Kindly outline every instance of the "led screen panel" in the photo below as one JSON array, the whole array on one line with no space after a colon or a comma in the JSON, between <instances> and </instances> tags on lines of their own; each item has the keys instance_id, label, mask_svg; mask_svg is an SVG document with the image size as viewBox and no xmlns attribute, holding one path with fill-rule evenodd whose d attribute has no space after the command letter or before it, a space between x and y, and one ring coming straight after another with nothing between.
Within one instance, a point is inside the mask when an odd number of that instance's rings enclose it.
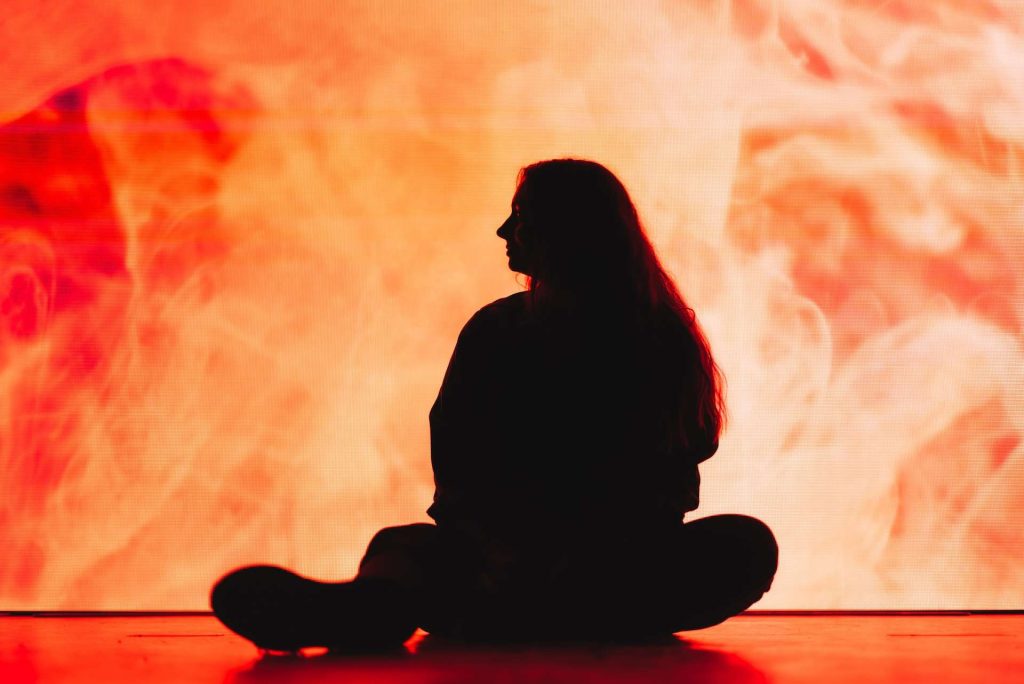
<instances>
[{"instance_id":1,"label":"led screen panel","mask_svg":"<svg viewBox=\"0 0 1024 684\"><path fill-rule=\"evenodd\" d=\"M234 2L64 2L60 10L22 0L6 5L0 43L5 67L0 109L0 609L203 609L213 580L237 564L278 563L326 580L350 578L370 536L382 526L425 520L432 493L427 417L460 327L478 307L524 287L509 270L495 231L505 217L519 167L541 159L570 156L600 160L618 173L632 193L650 237L705 329L728 382L730 422L718 454L704 465L700 516L733 511L758 516L774 529L782 550L776 585L757 607L801 609L1024 608L1022 345L1024 74L1024 13L1012 0L779 0L663 2Z\"/></svg>"}]
</instances>

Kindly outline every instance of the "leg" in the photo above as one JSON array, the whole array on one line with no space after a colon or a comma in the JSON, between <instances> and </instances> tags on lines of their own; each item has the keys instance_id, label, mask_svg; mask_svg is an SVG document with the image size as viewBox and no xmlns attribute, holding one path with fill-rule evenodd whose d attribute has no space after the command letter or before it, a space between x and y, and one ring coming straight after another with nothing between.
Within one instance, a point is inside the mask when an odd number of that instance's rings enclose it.
<instances>
[{"instance_id":1,"label":"leg","mask_svg":"<svg viewBox=\"0 0 1024 684\"><path fill-rule=\"evenodd\" d=\"M643 639L715 625L741 612L757 601L770 587L777 567L778 548L771 532L762 522L750 517L738 515L720 515L706 518L663 532L647 534L640 531L624 545L603 548L601 560L593 556L581 558L574 571L566 575L556 594L563 603L561 611L567 618L568 632L608 639Z\"/></svg>"},{"instance_id":2,"label":"leg","mask_svg":"<svg viewBox=\"0 0 1024 684\"><path fill-rule=\"evenodd\" d=\"M438 531L435 525L422 523L384 528L376 533L371 540L359 565L356 579L390 581L412 591L419 592L423 590L428 580L427 573L427 566L434 555L438 539Z\"/></svg>"},{"instance_id":3,"label":"leg","mask_svg":"<svg viewBox=\"0 0 1024 684\"><path fill-rule=\"evenodd\" d=\"M372 539L360 564L356 581L377 582L399 586L408 596L417 617L417 625L431 633L453 636L461 634L463 620L476 603L474 591L478 584L482 565L482 554L473 543L455 532L425 523L383 528Z\"/></svg>"},{"instance_id":4,"label":"leg","mask_svg":"<svg viewBox=\"0 0 1024 684\"><path fill-rule=\"evenodd\" d=\"M418 620L416 599L422 583L421 557L433 536L433 525L411 525L384 529L375 536L354 580L350 582L319 582L275 566L251 566L236 570L220 579L211 592L211 606L215 614L227 627L265 649L276 651L293 651L310 646L324 646L338 650L376 648L400 645L414 632Z\"/></svg>"},{"instance_id":5,"label":"leg","mask_svg":"<svg viewBox=\"0 0 1024 684\"><path fill-rule=\"evenodd\" d=\"M758 600L770 588L777 564L778 548L770 529L757 519L739 515L719 515L653 534L639 531L629 539L610 543L591 538L576 544L567 539L542 553L550 560L562 557L561 570L534 586L524 585L517 591L496 595L462 592L462 596L472 595L469 605L450 603L465 620L454 635L489 640L561 640L565 639L630 640L660 637L679 631L709 627L743 611Z\"/></svg>"},{"instance_id":6,"label":"leg","mask_svg":"<svg viewBox=\"0 0 1024 684\"><path fill-rule=\"evenodd\" d=\"M771 586L778 565L778 546L770 528L755 518L739 515L716 515L685 524L680 528L675 548L671 549L661 579L668 605L675 614L666 617L671 631L699 629L715 625L743 611L758 601Z\"/></svg>"}]
</instances>

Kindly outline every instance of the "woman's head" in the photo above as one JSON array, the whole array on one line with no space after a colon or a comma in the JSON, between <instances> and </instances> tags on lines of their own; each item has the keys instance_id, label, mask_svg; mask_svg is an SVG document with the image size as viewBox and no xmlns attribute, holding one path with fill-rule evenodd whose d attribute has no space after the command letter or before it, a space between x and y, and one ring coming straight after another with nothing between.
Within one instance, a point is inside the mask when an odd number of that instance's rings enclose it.
<instances>
[{"instance_id":1,"label":"woman's head","mask_svg":"<svg viewBox=\"0 0 1024 684\"><path fill-rule=\"evenodd\" d=\"M639 225L635 210L627 192L619 181L608 169L594 162L571 159L538 162L521 170L509 217L497 233L509 242L510 268L530 276L532 287L539 286L566 293L596 292L627 284L624 277L630 270L630 257L646 239Z\"/></svg>"},{"instance_id":2,"label":"woman's head","mask_svg":"<svg viewBox=\"0 0 1024 684\"><path fill-rule=\"evenodd\" d=\"M696 395L698 422L717 439L724 413L721 375L693 312L684 301L670 276L666 273L644 231L627 189L611 171L597 162L574 159L558 159L535 163L521 169L510 215L496 233L508 243L509 267L528 276L532 304L542 310L551 301L563 302L616 319L616 324L634 323L649 330L659 330L671 348L696 350L691 369L698 371L690 392Z\"/></svg>"}]
</instances>

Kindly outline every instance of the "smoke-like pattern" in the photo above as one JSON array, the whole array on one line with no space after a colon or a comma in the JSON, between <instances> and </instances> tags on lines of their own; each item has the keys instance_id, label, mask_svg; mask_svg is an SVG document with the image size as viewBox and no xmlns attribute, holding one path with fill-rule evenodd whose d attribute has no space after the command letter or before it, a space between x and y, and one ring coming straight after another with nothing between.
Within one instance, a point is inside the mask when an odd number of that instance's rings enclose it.
<instances>
[{"instance_id":1,"label":"smoke-like pattern","mask_svg":"<svg viewBox=\"0 0 1024 684\"><path fill-rule=\"evenodd\" d=\"M1013 1L699 1L637 6L624 3L335 3L132 2L70 2L58 23L33 3L15 4L0 31L0 49L11 74L0 101L0 382L0 537L8 558L0 567L0 608L203 608L209 583L237 563L276 562L331 580L350 576L367 540L378 527L422 519L431 493L426 416L460 326L477 307L516 288L493 232L504 217L518 167L538 159L569 155L599 159L619 173L633 192L654 242L707 330L727 379L731 422L718 455L704 466L703 513L744 512L761 516L776 530L782 549L779 577L760 608L1010 608L1022 604L1024 537L1012 522L1023 512L1021 292L1024 198L1018 166L1024 130L1024 15Z\"/></svg>"}]
</instances>

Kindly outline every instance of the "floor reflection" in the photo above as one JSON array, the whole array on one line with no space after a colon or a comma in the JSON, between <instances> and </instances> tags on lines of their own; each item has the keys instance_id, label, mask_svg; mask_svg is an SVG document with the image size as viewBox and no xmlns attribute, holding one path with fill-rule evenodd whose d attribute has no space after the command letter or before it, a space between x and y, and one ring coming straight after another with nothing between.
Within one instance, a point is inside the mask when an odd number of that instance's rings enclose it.
<instances>
[{"instance_id":1,"label":"floor reflection","mask_svg":"<svg viewBox=\"0 0 1024 684\"><path fill-rule=\"evenodd\" d=\"M238 684L311 681L360 681L447 684L466 684L484 682L583 682L592 683L634 681L695 681L712 683L767 684L770 678L748 661L733 653L710 649L673 636L661 641L627 645L569 644L555 646L519 645L475 645L424 635L411 641L402 650L385 653L359 654L314 653L297 656L265 655L233 673L226 681Z\"/></svg>"}]
</instances>

